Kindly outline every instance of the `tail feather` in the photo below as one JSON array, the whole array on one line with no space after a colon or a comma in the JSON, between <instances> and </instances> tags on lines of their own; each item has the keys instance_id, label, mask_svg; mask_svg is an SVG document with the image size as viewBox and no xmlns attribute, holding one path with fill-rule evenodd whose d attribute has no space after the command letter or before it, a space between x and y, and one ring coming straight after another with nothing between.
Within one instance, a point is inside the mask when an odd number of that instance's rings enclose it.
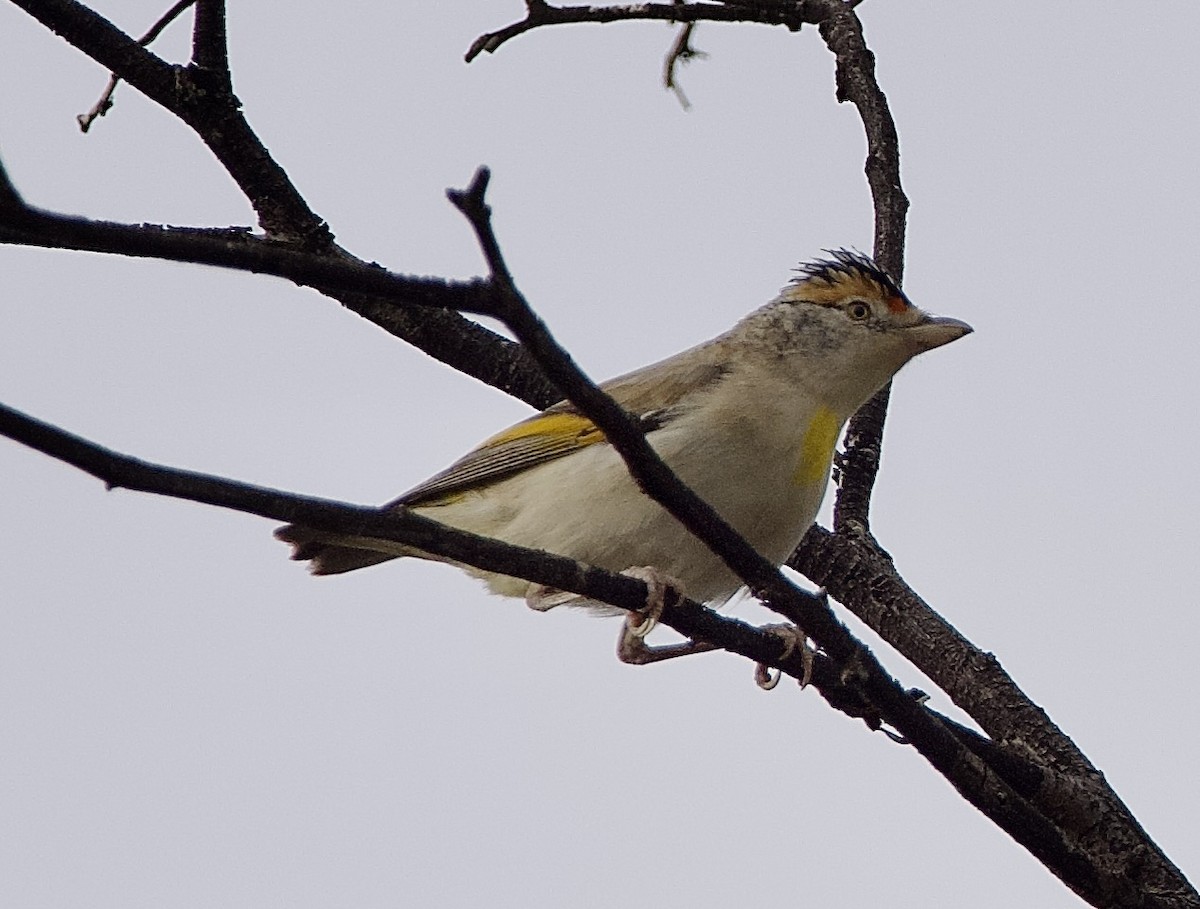
<instances>
[{"instance_id":1,"label":"tail feather","mask_svg":"<svg viewBox=\"0 0 1200 909\"><path fill-rule=\"evenodd\" d=\"M309 562L309 571L314 575L327 575L344 573L388 561L406 555L415 553L399 544L367 538L349 537L323 533L300 525L286 525L277 529L274 534L277 539L292 544L293 550L291 556L293 560ZM379 547L389 547L386 551Z\"/></svg>"}]
</instances>

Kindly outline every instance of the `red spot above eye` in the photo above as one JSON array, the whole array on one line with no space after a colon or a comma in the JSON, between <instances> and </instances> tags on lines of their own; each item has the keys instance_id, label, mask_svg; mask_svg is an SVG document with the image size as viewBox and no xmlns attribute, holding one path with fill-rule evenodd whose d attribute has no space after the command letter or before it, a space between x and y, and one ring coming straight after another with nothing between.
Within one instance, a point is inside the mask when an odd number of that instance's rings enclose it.
<instances>
[{"instance_id":1,"label":"red spot above eye","mask_svg":"<svg viewBox=\"0 0 1200 909\"><path fill-rule=\"evenodd\" d=\"M908 309L909 305L904 298L897 296L892 296L887 299L887 304L889 311L895 314L900 314L904 312Z\"/></svg>"}]
</instances>

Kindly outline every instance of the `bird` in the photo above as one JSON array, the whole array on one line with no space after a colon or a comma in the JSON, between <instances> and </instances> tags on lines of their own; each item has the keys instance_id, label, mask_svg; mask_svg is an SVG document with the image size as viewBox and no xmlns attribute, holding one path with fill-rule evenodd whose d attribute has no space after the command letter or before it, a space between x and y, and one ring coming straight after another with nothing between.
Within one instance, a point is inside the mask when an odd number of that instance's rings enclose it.
<instances>
[{"instance_id":1,"label":"bird","mask_svg":"<svg viewBox=\"0 0 1200 909\"><path fill-rule=\"evenodd\" d=\"M839 248L801 265L777 297L740 320L727 332L661 361L603 383L600 387L640 423L648 442L671 470L775 566L783 565L814 522L828 486L836 443L847 420L914 357L972 332L964 321L929 315L912 303L889 274L863 253ZM642 492L601 430L570 401L562 401L492 436L445 469L382 507L384 511L406 510L461 530L667 584L705 604L722 606L744 585L728 566L655 501ZM292 559L307 561L313 575L340 574L406 556L445 560L401 543L328 532L293 524L277 529L275 536L293 546ZM574 600L598 609L604 606L514 577L458 565L500 596L524 597L531 607L543 609Z\"/></svg>"}]
</instances>

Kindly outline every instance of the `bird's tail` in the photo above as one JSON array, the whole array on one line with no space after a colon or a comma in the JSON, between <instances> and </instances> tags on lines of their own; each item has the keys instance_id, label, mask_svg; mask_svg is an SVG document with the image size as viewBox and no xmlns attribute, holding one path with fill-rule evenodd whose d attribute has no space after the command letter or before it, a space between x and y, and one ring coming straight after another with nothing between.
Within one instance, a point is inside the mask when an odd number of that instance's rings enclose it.
<instances>
[{"instance_id":1,"label":"bird's tail","mask_svg":"<svg viewBox=\"0 0 1200 909\"><path fill-rule=\"evenodd\" d=\"M328 575L348 572L408 555L419 555L418 551L397 543L363 537L355 537L323 532L299 525L291 524L277 529L274 534L277 539L292 544L293 550L291 556L293 560L309 562L309 571L314 575Z\"/></svg>"}]
</instances>

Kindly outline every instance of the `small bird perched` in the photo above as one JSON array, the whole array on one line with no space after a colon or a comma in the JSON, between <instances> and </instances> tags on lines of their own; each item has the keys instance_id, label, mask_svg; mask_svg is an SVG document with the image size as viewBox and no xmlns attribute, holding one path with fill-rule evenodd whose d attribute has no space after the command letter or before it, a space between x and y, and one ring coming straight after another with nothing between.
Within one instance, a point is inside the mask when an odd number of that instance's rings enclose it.
<instances>
[{"instance_id":1,"label":"small bird perched","mask_svg":"<svg viewBox=\"0 0 1200 909\"><path fill-rule=\"evenodd\" d=\"M718 337L662 361L604 383L601 388L641 423L649 443L672 470L772 563L782 565L814 521L827 487L835 445L846 420L914 356L962 337L973 329L959 320L930 316L911 304L893 280L870 259L854 251L840 250L801 266L797 277L773 300ZM600 429L565 400L493 436L444 470L382 508L410 510L444 524L520 546L547 551L614 571L648 568L699 601L722 604L743 585L723 562L637 486ZM404 556L437 558L392 541L341 535L288 524L275 536L294 545L292 559L309 560L313 575L338 574ZM461 566L501 596L525 596L531 606L544 609L573 598L517 578Z\"/></svg>"}]
</instances>

